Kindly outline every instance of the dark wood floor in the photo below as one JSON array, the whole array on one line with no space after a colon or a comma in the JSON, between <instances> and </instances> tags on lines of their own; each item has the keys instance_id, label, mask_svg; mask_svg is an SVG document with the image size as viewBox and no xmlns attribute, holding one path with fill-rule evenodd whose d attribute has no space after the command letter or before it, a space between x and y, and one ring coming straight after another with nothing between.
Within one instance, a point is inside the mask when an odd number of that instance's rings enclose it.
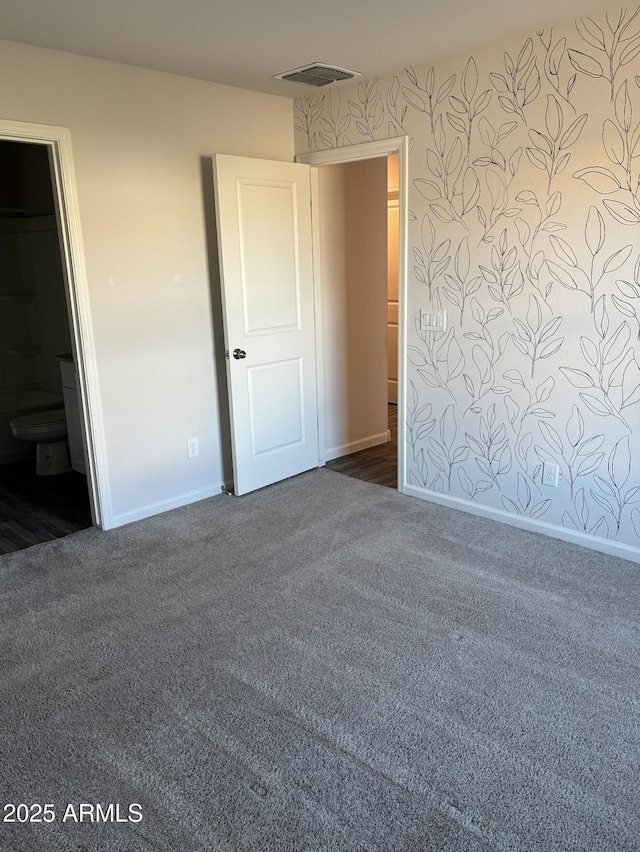
<instances>
[{"instance_id":1,"label":"dark wood floor","mask_svg":"<svg viewBox=\"0 0 640 852\"><path fill-rule=\"evenodd\" d=\"M389 442L345 456L326 463L326 468L348 476L392 488L397 488L397 405L388 404L389 430L392 438Z\"/></svg>"},{"instance_id":2,"label":"dark wood floor","mask_svg":"<svg viewBox=\"0 0 640 852\"><path fill-rule=\"evenodd\" d=\"M63 537L84 528L90 527L92 523L86 477L79 473L73 472L51 476L37 476L35 472L35 459L0 465L0 554L12 552L46 541Z\"/></svg>"}]
</instances>

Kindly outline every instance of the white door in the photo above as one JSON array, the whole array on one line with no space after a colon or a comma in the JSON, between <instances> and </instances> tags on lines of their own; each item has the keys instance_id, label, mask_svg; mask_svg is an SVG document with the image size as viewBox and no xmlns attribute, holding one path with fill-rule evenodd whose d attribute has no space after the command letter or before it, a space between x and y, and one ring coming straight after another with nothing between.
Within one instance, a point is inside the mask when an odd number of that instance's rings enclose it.
<instances>
[{"instance_id":1,"label":"white door","mask_svg":"<svg viewBox=\"0 0 640 852\"><path fill-rule=\"evenodd\" d=\"M310 169L306 165L215 155L214 167L219 256L225 331L235 494L243 494L317 466L319 461L310 184Z\"/></svg>"}]
</instances>

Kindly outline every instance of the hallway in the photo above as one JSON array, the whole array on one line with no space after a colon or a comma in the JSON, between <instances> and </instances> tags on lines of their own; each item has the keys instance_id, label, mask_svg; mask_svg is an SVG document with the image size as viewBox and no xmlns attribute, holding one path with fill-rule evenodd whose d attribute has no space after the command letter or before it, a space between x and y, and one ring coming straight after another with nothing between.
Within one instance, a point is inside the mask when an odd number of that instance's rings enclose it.
<instances>
[{"instance_id":1,"label":"hallway","mask_svg":"<svg viewBox=\"0 0 640 852\"><path fill-rule=\"evenodd\" d=\"M329 461L326 465L327 469L358 479L391 488L397 488L397 405L389 403L388 408L388 421L391 441Z\"/></svg>"}]
</instances>

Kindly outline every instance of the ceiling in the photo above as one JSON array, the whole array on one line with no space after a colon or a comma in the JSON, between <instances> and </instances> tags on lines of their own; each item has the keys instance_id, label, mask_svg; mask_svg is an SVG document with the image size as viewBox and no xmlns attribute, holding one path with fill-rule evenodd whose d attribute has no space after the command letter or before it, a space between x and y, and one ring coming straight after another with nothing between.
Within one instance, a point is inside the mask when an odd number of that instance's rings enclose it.
<instances>
[{"instance_id":1,"label":"ceiling","mask_svg":"<svg viewBox=\"0 0 640 852\"><path fill-rule=\"evenodd\" d=\"M511 0L339 0L322 0L321 4L304 0L163 0L0 0L0 34L7 40L115 61L289 97L313 92L301 84L272 80L272 75L318 61L361 72L366 77L416 64L424 64L443 56L470 53L482 46L533 33L537 30L621 6L619 0Z\"/></svg>"}]
</instances>

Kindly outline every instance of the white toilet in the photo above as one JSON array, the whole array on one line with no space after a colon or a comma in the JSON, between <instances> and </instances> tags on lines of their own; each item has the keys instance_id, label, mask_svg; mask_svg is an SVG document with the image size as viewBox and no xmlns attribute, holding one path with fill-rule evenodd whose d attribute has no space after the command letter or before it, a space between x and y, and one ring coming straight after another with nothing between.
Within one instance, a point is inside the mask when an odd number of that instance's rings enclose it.
<instances>
[{"instance_id":1,"label":"white toilet","mask_svg":"<svg viewBox=\"0 0 640 852\"><path fill-rule=\"evenodd\" d=\"M13 435L18 439L36 443L36 474L41 475L53 475L67 472L71 469L67 441L67 426L64 408L56 408L18 417L12 420L10 424Z\"/></svg>"}]
</instances>

